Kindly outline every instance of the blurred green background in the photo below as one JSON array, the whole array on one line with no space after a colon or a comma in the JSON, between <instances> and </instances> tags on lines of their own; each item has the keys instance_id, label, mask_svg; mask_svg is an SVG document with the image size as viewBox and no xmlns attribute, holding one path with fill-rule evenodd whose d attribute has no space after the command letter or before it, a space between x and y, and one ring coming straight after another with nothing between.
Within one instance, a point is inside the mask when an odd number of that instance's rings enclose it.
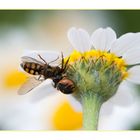
<instances>
[{"instance_id":1,"label":"blurred green background","mask_svg":"<svg viewBox=\"0 0 140 140\"><path fill-rule=\"evenodd\" d=\"M27 77L18 71L19 66L20 62L20 57L25 50L44 50L63 51L63 53L68 54L70 50L70 44L67 38L67 33L68 29L74 26L78 28L83 28L87 30L90 34L96 29L100 27L110 27L114 29L118 37L128 32L140 32L140 10L72 10L7 10L1 10L0 13L0 67L1 65L0 74L0 129L3 130L70 130L81 129L81 114L77 114L73 111L64 95L56 95L56 97L50 97L36 103L31 103L29 99L31 95L26 95L23 97L17 95L17 91L20 86ZM137 100L136 106L130 107L135 112L127 111L127 115L121 116L121 112L114 114L110 113L108 118L107 117L100 122L104 123L100 126L100 129L115 130L140 130L140 122L138 118L140 117L140 112L138 108L139 104ZM140 87L137 85L133 85L134 90L136 98L139 99ZM73 116L76 120L73 124L67 123L72 121L70 117L66 116L67 112L72 112ZM127 117L130 122L129 126L128 124ZM122 109L125 113L125 108L122 107ZM113 118L121 118L117 120ZM59 109L55 106L59 106L60 105ZM65 119L64 123L61 122ZM129 115L132 116L129 119ZM126 108L129 110L129 107Z\"/></svg>"},{"instance_id":2,"label":"blurred green background","mask_svg":"<svg viewBox=\"0 0 140 140\"><path fill-rule=\"evenodd\" d=\"M44 18L46 17L48 21L52 19L51 18L55 17L59 17L60 21L64 18L63 15L67 15L70 17L68 18L70 18L76 14L81 16L79 18L81 17L90 18L91 22L95 18L95 15L98 20L94 21L96 23L97 22L103 20L100 18L104 18L102 19L106 21L98 24L100 25L97 26L111 26L112 28L119 29L119 35L122 34L124 34L126 32L135 32L139 31L140 27L139 26L140 22L139 18L140 14L140 11L138 10L107 10L84 10L64 10L66 11L58 10L16 10L1 10L0 13L0 24L2 28L5 27L9 26L10 27L8 28L17 26L20 27L28 26L29 22L30 22L34 19L38 19L38 20L44 17ZM89 23L89 27L90 26L94 23ZM68 16L64 17L66 18ZM112 22L109 21L111 20Z\"/></svg>"}]
</instances>

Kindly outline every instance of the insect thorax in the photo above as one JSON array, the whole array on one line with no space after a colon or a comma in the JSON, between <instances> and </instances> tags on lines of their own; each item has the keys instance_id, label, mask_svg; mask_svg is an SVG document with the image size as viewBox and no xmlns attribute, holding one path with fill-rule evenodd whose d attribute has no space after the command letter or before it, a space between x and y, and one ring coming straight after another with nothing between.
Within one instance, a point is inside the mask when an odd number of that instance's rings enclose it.
<instances>
[{"instance_id":1,"label":"insect thorax","mask_svg":"<svg viewBox=\"0 0 140 140\"><path fill-rule=\"evenodd\" d=\"M60 67L54 67L49 65L45 65L44 67L43 74L45 78L45 79L50 78L56 77L57 75L61 75L61 71Z\"/></svg>"}]
</instances>

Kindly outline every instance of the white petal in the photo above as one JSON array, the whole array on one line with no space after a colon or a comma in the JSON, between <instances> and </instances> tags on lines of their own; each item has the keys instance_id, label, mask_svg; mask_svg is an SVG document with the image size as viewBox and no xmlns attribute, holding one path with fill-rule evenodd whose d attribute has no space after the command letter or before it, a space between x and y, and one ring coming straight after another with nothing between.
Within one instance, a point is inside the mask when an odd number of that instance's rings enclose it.
<instances>
[{"instance_id":1,"label":"white petal","mask_svg":"<svg viewBox=\"0 0 140 140\"><path fill-rule=\"evenodd\" d=\"M125 53L124 52L123 58L127 64L132 65L132 64L136 64L140 63L140 48L133 48L129 50Z\"/></svg>"},{"instance_id":2,"label":"white petal","mask_svg":"<svg viewBox=\"0 0 140 140\"><path fill-rule=\"evenodd\" d=\"M37 102L46 98L50 96L56 95L57 92L58 94L58 90L55 90L57 89L53 87L53 85L52 80L48 79L44 81L40 86L36 87L36 89L32 91L34 92L30 94L32 94L31 98L30 98L32 102Z\"/></svg>"},{"instance_id":3,"label":"white petal","mask_svg":"<svg viewBox=\"0 0 140 140\"><path fill-rule=\"evenodd\" d=\"M38 55L38 54L48 63L50 63L52 61L57 60L55 59L60 60L61 58L61 53L50 51L44 51L41 50L37 51L27 51L23 54L21 58L25 56L26 56L36 59L36 60L44 63L44 62ZM55 61L54 63L55 63L55 64L59 62ZM51 63L52 64L53 66L53 63ZM58 58L60 59L57 59Z\"/></svg>"},{"instance_id":4,"label":"white petal","mask_svg":"<svg viewBox=\"0 0 140 140\"><path fill-rule=\"evenodd\" d=\"M70 42L74 48L75 49L81 52L89 51L91 48L90 36L89 36L88 32L82 29L77 29L73 27L74 28L70 28L67 35Z\"/></svg>"},{"instance_id":5,"label":"white petal","mask_svg":"<svg viewBox=\"0 0 140 140\"><path fill-rule=\"evenodd\" d=\"M132 95L133 95L134 91L133 89L134 89L131 84L130 84L126 81L124 81L124 83L123 81L119 87L118 91L117 92L109 101L113 103L114 104L125 107L128 106L132 105L133 102L134 104L134 99Z\"/></svg>"},{"instance_id":6,"label":"white petal","mask_svg":"<svg viewBox=\"0 0 140 140\"><path fill-rule=\"evenodd\" d=\"M137 84L140 84L140 66L135 66L133 67L129 70L128 71L129 75L127 79L128 81L133 82Z\"/></svg>"},{"instance_id":7,"label":"white petal","mask_svg":"<svg viewBox=\"0 0 140 140\"><path fill-rule=\"evenodd\" d=\"M111 104L113 103L108 101L104 103L101 107L100 116L107 116L111 114L113 112L114 106L115 105Z\"/></svg>"},{"instance_id":8,"label":"white petal","mask_svg":"<svg viewBox=\"0 0 140 140\"><path fill-rule=\"evenodd\" d=\"M111 47L111 52L115 53L116 55L121 56L128 50L131 48L140 48L140 33L128 33L123 35L114 42Z\"/></svg>"},{"instance_id":9,"label":"white petal","mask_svg":"<svg viewBox=\"0 0 140 140\"><path fill-rule=\"evenodd\" d=\"M108 27L109 28L102 29L104 28L100 28L94 31L91 37L91 39L93 47L99 50L107 51L110 50L111 46L111 45L116 39L116 34L112 29Z\"/></svg>"},{"instance_id":10,"label":"white petal","mask_svg":"<svg viewBox=\"0 0 140 140\"><path fill-rule=\"evenodd\" d=\"M80 112L82 112L82 106L79 101L76 100L75 97L72 96L72 95L68 95L66 96L72 106L75 110L75 111Z\"/></svg>"}]
</instances>

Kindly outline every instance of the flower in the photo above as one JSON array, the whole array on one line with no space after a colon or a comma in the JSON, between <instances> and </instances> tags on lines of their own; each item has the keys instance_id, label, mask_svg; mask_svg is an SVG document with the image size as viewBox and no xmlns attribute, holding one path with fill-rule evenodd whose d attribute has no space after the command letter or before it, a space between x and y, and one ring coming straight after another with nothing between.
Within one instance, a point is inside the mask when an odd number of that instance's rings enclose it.
<instances>
[{"instance_id":1,"label":"flower","mask_svg":"<svg viewBox=\"0 0 140 140\"><path fill-rule=\"evenodd\" d=\"M138 75L140 74L140 60L139 56L140 50L139 46L140 44L140 33L128 33L124 35L117 39L116 34L111 28L100 28L93 32L91 36L83 29L77 29L73 27L68 32L68 38L75 50L67 57L65 57L65 63L69 59L68 64L69 66L65 74L68 78L74 82L76 89L73 95L83 106L83 121L85 129L97 129L100 108L101 108L102 104L115 95L120 85L124 81L129 81L138 84L140 83L140 79ZM34 53L29 53L27 55L36 59L39 59L37 54L40 54L46 61L48 64L51 60L55 60L61 54L52 52L38 52Z\"/></svg>"},{"instance_id":2,"label":"flower","mask_svg":"<svg viewBox=\"0 0 140 140\"><path fill-rule=\"evenodd\" d=\"M91 36L83 29L77 29L73 27L68 32L68 38L75 50L71 53L69 63L71 66L67 72L68 77L75 82L77 87L77 91L72 95L81 102L83 109L83 121L85 129L97 129L99 114L100 109L103 103L108 100L115 95L121 83L126 80L136 83L140 83L140 79L138 76L140 72L140 58L139 56L140 50L139 46L140 42L140 33L128 33L124 35L117 39L116 34L110 27L104 29L100 28L93 32Z\"/></svg>"},{"instance_id":3,"label":"flower","mask_svg":"<svg viewBox=\"0 0 140 140\"><path fill-rule=\"evenodd\" d=\"M124 35L117 39L116 37L116 33L110 28L109 27L104 29L102 28L97 29L97 30L92 33L91 38L89 35L85 30L81 29L77 29L73 27L68 32L68 38L70 42L76 51L75 51L70 55L71 61L76 61L74 60L79 59L83 56L87 59L91 57L95 59L97 59L103 55L105 58L109 63L113 61L117 65L120 70L120 71L124 72L124 76L123 78L127 80L135 83L138 84L140 83L140 78L138 77L140 70L140 66L137 64L140 64L140 33L128 33ZM133 66L133 67L129 69L129 66Z\"/></svg>"},{"instance_id":4,"label":"flower","mask_svg":"<svg viewBox=\"0 0 140 140\"><path fill-rule=\"evenodd\" d=\"M140 63L139 51L140 51L139 45L140 43L140 33L128 33L124 35L117 39L116 37L116 33L110 28L109 27L104 29L102 28L97 29L97 30L92 33L91 38L89 35L85 30L81 29L77 29L73 27L68 32L68 38L75 50L71 53L70 58L70 63L72 64L81 61L84 58L87 62L87 66L89 69L89 65L93 64L93 68L91 65L90 69L94 70L95 75L88 81L92 81L95 83L91 83L95 86L96 86L95 81L97 81L96 74L100 74L97 76L101 78L98 82L99 82L103 83L105 88L109 86L112 90L111 84L113 87L116 85L112 85L113 81L114 81L115 84L120 84L123 80L127 80L138 84L140 83L140 79L138 76L140 69L139 63ZM78 67L74 69L81 69L82 65L78 66ZM75 77L79 73L75 73L75 76L71 75L73 76L71 77ZM106 75L106 79L103 75L105 75L105 73L110 73L108 74L110 75L106 74ZM116 89L114 88L113 95L115 90L117 90L118 86ZM103 90L103 87L99 87L99 88ZM85 72L86 76L88 77L86 71ZM107 77L109 77L112 79L108 79ZM113 75L115 77L113 80ZM106 82L108 81L112 83L110 83ZM110 72L113 71L115 72ZM117 79L118 76L118 81ZM95 80L90 80L93 79ZM78 82L77 80L76 83ZM82 91L84 90L83 88Z\"/></svg>"}]
</instances>

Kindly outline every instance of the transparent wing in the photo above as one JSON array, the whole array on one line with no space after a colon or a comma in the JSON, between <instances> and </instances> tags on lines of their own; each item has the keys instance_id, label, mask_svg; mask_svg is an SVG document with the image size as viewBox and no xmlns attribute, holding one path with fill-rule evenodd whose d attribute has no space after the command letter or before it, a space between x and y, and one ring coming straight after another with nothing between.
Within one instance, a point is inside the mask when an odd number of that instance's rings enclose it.
<instances>
[{"instance_id":1,"label":"transparent wing","mask_svg":"<svg viewBox=\"0 0 140 140\"><path fill-rule=\"evenodd\" d=\"M47 61L45 62L53 66L55 66L59 64L61 57L61 53L59 52L48 51L44 51L38 50L40 51L28 51L23 54L21 58L22 59L24 60L22 61L29 62L33 62L41 64L44 64L45 63L44 60ZM40 57L41 55L41 59Z\"/></svg>"},{"instance_id":2,"label":"transparent wing","mask_svg":"<svg viewBox=\"0 0 140 140\"><path fill-rule=\"evenodd\" d=\"M23 95L29 92L39 85L44 81L42 79L41 81L36 79L34 78L36 77L30 77L30 79L29 77L23 85L22 85L18 91L19 96L20 95Z\"/></svg>"},{"instance_id":3,"label":"transparent wing","mask_svg":"<svg viewBox=\"0 0 140 140\"><path fill-rule=\"evenodd\" d=\"M48 79L44 81L41 85L42 86L39 85L36 89L34 93L30 96L31 98L30 97L31 102L38 102L42 100L46 99L46 97L59 96L59 92L56 88L55 89L53 85L54 85L53 81L50 79Z\"/></svg>"},{"instance_id":4,"label":"transparent wing","mask_svg":"<svg viewBox=\"0 0 140 140\"><path fill-rule=\"evenodd\" d=\"M39 63L37 64L44 65L44 63L33 58L28 56L24 56L20 58L22 59L21 60L24 62Z\"/></svg>"}]
</instances>

